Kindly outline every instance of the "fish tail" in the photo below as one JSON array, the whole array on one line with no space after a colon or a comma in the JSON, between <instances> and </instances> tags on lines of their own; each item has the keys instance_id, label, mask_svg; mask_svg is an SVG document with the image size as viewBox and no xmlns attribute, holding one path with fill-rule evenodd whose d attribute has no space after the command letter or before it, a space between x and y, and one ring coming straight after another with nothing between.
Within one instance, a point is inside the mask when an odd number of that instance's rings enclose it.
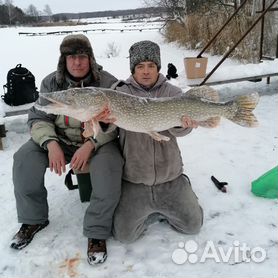
<instances>
[{"instance_id":1,"label":"fish tail","mask_svg":"<svg viewBox=\"0 0 278 278\"><path fill-rule=\"evenodd\" d=\"M228 119L241 126L246 127L254 127L258 126L258 122L255 116L252 112L255 108L259 100L259 96L258 93L253 93L253 94L242 96L237 97L234 101L237 107L237 112L231 117L227 117Z\"/></svg>"}]
</instances>

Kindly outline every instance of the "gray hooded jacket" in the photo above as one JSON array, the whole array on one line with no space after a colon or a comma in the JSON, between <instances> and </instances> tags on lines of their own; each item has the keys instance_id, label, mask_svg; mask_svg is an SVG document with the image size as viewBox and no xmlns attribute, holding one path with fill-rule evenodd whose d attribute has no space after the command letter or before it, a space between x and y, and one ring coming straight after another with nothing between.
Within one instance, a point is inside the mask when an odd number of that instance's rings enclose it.
<instances>
[{"instance_id":1,"label":"gray hooded jacket","mask_svg":"<svg viewBox=\"0 0 278 278\"><path fill-rule=\"evenodd\" d=\"M125 161L123 179L133 183L142 183L150 186L167 182L175 179L183 173L183 164L180 151L177 142L176 137L183 136L191 132L191 128L175 127L160 133L170 137L169 142L160 142L156 141L146 134L133 132L120 129L120 143ZM158 98L161 97L172 97L182 94L181 89L167 82L167 80L161 73L157 82L154 87L147 91L136 82L131 75L126 81L117 82L113 87L120 91L130 94L138 96Z\"/></svg>"},{"instance_id":2,"label":"gray hooded jacket","mask_svg":"<svg viewBox=\"0 0 278 278\"><path fill-rule=\"evenodd\" d=\"M46 143L50 140L62 141L68 145L81 146L84 141L84 137L82 137L82 123L79 121L70 117L66 117L62 115L47 114L32 107L29 112L28 119L28 124L31 130L31 136L34 141L42 147L46 149ZM74 82L66 73L62 84L58 84L56 76L58 75L55 71L44 78L41 84L40 93L57 91L67 89L71 87L90 86L110 88L112 84L116 82L116 78L107 72L102 70L102 66L98 66L98 73L100 77L99 80L93 80L93 77L90 75L80 82ZM116 138L117 134L116 131L107 133L101 131L96 138L96 140L89 138L95 146L95 149L108 142Z\"/></svg>"}]
</instances>

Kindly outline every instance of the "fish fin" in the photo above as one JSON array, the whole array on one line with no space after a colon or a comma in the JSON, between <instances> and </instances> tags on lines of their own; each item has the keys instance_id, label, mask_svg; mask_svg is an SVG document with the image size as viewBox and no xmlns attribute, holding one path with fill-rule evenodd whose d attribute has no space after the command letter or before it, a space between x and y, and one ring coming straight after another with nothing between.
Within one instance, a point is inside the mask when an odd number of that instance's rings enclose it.
<instances>
[{"instance_id":1,"label":"fish fin","mask_svg":"<svg viewBox=\"0 0 278 278\"><path fill-rule=\"evenodd\" d=\"M82 134L82 136L86 138L94 136L92 135L94 134L88 131L88 130L84 130Z\"/></svg>"},{"instance_id":2,"label":"fish fin","mask_svg":"<svg viewBox=\"0 0 278 278\"><path fill-rule=\"evenodd\" d=\"M218 126L220 122L220 118L221 120L220 116L215 116L217 117L212 117L206 120L202 121L198 121L198 125L202 127L209 128L214 128Z\"/></svg>"},{"instance_id":3,"label":"fish fin","mask_svg":"<svg viewBox=\"0 0 278 278\"><path fill-rule=\"evenodd\" d=\"M234 101L237 105L238 109L235 115L231 117L227 117L228 119L237 124L244 127L254 127L258 126L258 122L255 116L252 112L255 108L259 100L259 94L255 92L249 95L240 96L235 99Z\"/></svg>"},{"instance_id":4,"label":"fish fin","mask_svg":"<svg viewBox=\"0 0 278 278\"><path fill-rule=\"evenodd\" d=\"M82 134L85 138L93 136L94 138L95 139L99 132L100 128L99 122L97 121L94 118L92 119L91 120L84 123L84 132Z\"/></svg>"},{"instance_id":5,"label":"fish fin","mask_svg":"<svg viewBox=\"0 0 278 278\"><path fill-rule=\"evenodd\" d=\"M99 122L93 118L91 121L93 126L92 128L93 130L93 136L95 139L98 134L101 128Z\"/></svg>"},{"instance_id":6,"label":"fish fin","mask_svg":"<svg viewBox=\"0 0 278 278\"><path fill-rule=\"evenodd\" d=\"M85 138L90 137L94 135L93 126L91 122L89 121L88 121L84 123L84 130L82 134Z\"/></svg>"},{"instance_id":7,"label":"fish fin","mask_svg":"<svg viewBox=\"0 0 278 278\"><path fill-rule=\"evenodd\" d=\"M154 131L151 131L147 133L155 140L158 141L169 141L170 139L169 137L165 136Z\"/></svg>"},{"instance_id":8,"label":"fish fin","mask_svg":"<svg viewBox=\"0 0 278 278\"><path fill-rule=\"evenodd\" d=\"M208 86L204 85L205 86L202 86L190 89L190 90L185 93L187 97L200 99L200 98L208 101L215 102L219 102L219 95L217 91L212 88Z\"/></svg>"}]
</instances>

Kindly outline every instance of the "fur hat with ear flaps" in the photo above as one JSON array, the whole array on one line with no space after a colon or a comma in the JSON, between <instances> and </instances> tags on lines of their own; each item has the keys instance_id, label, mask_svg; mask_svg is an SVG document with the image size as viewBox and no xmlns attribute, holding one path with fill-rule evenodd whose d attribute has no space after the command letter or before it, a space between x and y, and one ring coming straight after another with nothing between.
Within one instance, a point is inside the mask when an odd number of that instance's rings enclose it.
<instances>
[{"instance_id":1,"label":"fur hat with ear flaps","mask_svg":"<svg viewBox=\"0 0 278 278\"><path fill-rule=\"evenodd\" d=\"M90 42L86 36L82 34L77 34L73 35L69 35L64 38L60 46L60 55L57 67L56 75L56 79L58 83L58 84L62 84L65 79L66 67L66 55L82 54L86 54L89 56L90 60L90 64L91 72L93 76L94 80L99 80L100 75L99 74L98 68L93 52Z\"/></svg>"}]
</instances>

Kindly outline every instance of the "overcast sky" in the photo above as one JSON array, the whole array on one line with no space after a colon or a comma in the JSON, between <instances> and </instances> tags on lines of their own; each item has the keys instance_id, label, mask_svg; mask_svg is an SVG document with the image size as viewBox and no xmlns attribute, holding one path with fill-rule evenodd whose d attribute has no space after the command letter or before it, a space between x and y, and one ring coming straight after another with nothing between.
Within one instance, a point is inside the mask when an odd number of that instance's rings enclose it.
<instances>
[{"instance_id":1,"label":"overcast sky","mask_svg":"<svg viewBox=\"0 0 278 278\"><path fill-rule=\"evenodd\" d=\"M81 12L91 12L96 11L115 10L130 9L144 7L144 0L80 0L76 1L64 0L13 0L12 2L14 6L16 6L24 10L31 4L35 6L39 11L43 11L46 4L50 6L53 14L57 13L68 12L72 12L76 13Z\"/></svg>"}]
</instances>

